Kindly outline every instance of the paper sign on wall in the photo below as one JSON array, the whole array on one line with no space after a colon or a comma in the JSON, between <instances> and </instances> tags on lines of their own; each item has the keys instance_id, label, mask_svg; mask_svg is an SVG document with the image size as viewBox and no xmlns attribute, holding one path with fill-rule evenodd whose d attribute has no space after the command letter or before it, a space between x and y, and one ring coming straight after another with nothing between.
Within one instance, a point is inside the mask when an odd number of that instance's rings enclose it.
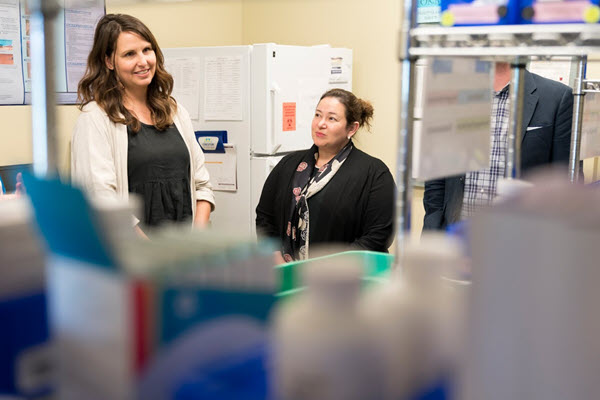
<instances>
[{"instance_id":1,"label":"paper sign on wall","mask_svg":"<svg viewBox=\"0 0 600 400\"><path fill-rule=\"evenodd\" d=\"M178 57L176 58L167 58L165 61L165 66L167 70L173 77L174 81L174 85L172 94L175 99L186 108L192 120L199 120L199 104L200 102L198 94L201 90L201 84L200 80L202 65L200 57Z\"/></svg>"},{"instance_id":2,"label":"paper sign on wall","mask_svg":"<svg viewBox=\"0 0 600 400\"><path fill-rule=\"evenodd\" d=\"M237 191L237 158L235 146L232 144L224 144L224 153L205 153L205 165L209 172L211 182L215 191Z\"/></svg>"},{"instance_id":3,"label":"paper sign on wall","mask_svg":"<svg viewBox=\"0 0 600 400\"><path fill-rule=\"evenodd\" d=\"M350 63L341 56L330 57L330 69L329 84L337 84L348 83L350 76L352 67Z\"/></svg>"},{"instance_id":4,"label":"paper sign on wall","mask_svg":"<svg viewBox=\"0 0 600 400\"><path fill-rule=\"evenodd\" d=\"M296 102L283 102L283 108L282 117L283 122L282 131L296 131Z\"/></svg>"},{"instance_id":5,"label":"paper sign on wall","mask_svg":"<svg viewBox=\"0 0 600 400\"><path fill-rule=\"evenodd\" d=\"M204 107L204 120L240 121L243 120L242 111L242 56L220 56L218 57L205 57Z\"/></svg>"},{"instance_id":6,"label":"paper sign on wall","mask_svg":"<svg viewBox=\"0 0 600 400\"><path fill-rule=\"evenodd\" d=\"M564 84L572 86L572 78L571 73L573 62L570 57L553 57L551 61L543 60L530 60L527 70L540 76L560 82Z\"/></svg>"},{"instance_id":7,"label":"paper sign on wall","mask_svg":"<svg viewBox=\"0 0 600 400\"><path fill-rule=\"evenodd\" d=\"M93 43L94 32L97 22L105 13L104 0L60 0L60 9L53 21L54 47L46 50L54 54L54 86L57 104L75 104L77 97L77 86L85 71L87 58ZM32 51L38 49L31 35L41 29L42 20L32 13L25 0L0 0L0 82L0 104L14 105L31 104L32 88ZM37 45L43 45L41 41Z\"/></svg>"}]
</instances>

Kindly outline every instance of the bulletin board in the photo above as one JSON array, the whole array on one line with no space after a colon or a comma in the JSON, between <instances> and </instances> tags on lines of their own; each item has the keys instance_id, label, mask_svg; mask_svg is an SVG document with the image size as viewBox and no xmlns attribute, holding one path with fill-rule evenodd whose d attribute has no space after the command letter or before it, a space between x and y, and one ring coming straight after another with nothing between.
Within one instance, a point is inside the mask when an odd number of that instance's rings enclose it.
<instances>
[{"instance_id":1,"label":"bulletin board","mask_svg":"<svg viewBox=\"0 0 600 400\"><path fill-rule=\"evenodd\" d=\"M53 51L55 65L54 84L57 95L56 100L58 104L75 104L77 96L77 85L85 71L88 55L92 46L95 27L98 21L105 13L105 0L60 0L61 9L54 22L54 48L45 51ZM0 105L16 105L31 104L32 73L31 64L31 53L36 41L32 39L33 25L41 22L39 17L32 15L24 0L2 0L0 6ZM41 39L37 43L44 43Z\"/></svg>"}]
</instances>

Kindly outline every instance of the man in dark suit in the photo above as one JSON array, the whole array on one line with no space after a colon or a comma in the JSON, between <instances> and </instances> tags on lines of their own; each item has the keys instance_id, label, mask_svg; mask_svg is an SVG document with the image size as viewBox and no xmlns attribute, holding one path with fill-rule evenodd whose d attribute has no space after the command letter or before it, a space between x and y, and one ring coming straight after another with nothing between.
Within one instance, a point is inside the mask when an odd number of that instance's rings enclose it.
<instances>
[{"instance_id":1,"label":"man in dark suit","mask_svg":"<svg viewBox=\"0 0 600 400\"><path fill-rule=\"evenodd\" d=\"M486 204L490 204L496 194L496 182L499 177L503 177L506 160L509 103L508 90L511 73L510 66L506 63L497 63L494 84L493 105L491 127L491 144L490 167L486 169L467 173L466 175L443 178L426 182L424 197L425 216L423 229L444 229L449 225L469 216L478 208ZM521 147L521 171L525 176L532 168L551 163L568 163L570 150L573 98L571 87L526 71L524 78L523 127L523 135Z\"/></svg>"}]
</instances>

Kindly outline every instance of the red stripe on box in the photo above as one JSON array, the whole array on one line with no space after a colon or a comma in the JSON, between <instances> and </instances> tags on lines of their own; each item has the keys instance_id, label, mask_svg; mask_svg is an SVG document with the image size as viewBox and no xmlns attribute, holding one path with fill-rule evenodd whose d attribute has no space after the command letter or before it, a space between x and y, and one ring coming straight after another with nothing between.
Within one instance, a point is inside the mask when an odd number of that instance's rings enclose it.
<instances>
[{"instance_id":1,"label":"red stripe on box","mask_svg":"<svg viewBox=\"0 0 600 400\"><path fill-rule=\"evenodd\" d=\"M133 322L134 354L133 358L134 366L134 371L138 376L148 362L150 350L150 333L151 329L150 322L150 291L148 286L143 282L134 282L133 287Z\"/></svg>"}]
</instances>

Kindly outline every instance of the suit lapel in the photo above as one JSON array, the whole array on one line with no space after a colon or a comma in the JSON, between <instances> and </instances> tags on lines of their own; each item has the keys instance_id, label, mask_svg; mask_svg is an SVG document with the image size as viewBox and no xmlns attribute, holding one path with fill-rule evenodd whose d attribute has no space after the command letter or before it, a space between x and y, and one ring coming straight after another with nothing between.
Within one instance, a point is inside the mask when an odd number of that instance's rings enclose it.
<instances>
[{"instance_id":1,"label":"suit lapel","mask_svg":"<svg viewBox=\"0 0 600 400\"><path fill-rule=\"evenodd\" d=\"M524 97L522 129L522 140L524 139L526 132L536 107L538 100L538 96L536 93L537 87L533 78L532 74L525 70L524 82L525 81L524 93Z\"/></svg>"}]
</instances>

